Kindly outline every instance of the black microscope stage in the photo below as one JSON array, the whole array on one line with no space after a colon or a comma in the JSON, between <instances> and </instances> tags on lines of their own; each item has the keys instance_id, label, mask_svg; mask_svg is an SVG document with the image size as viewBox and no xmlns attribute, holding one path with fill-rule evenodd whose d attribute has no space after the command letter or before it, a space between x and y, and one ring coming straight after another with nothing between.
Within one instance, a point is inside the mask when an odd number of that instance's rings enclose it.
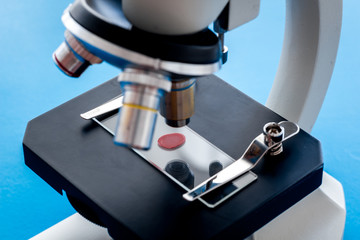
<instances>
[{"instance_id":1,"label":"black microscope stage","mask_svg":"<svg viewBox=\"0 0 360 240\"><path fill-rule=\"evenodd\" d=\"M281 155L274 157L267 156L252 171L259 177L256 181L217 207L212 209L207 207L199 201L189 202L181 198L185 191L130 149L113 145L112 136L95 122L83 120L79 115L119 95L121 91L116 80L111 80L30 121L27 127L23 143L25 162L30 168L61 194L65 191L75 208L81 213L107 227L111 236L116 239L241 239L248 236L320 186L322 178L323 165L320 142L302 130L299 134L283 143L284 151ZM265 123L283 121L280 116L245 95L215 76L210 76L197 79L195 99L195 114L191 119L189 127L233 158L238 159L256 136L260 134Z\"/></svg>"}]
</instances>

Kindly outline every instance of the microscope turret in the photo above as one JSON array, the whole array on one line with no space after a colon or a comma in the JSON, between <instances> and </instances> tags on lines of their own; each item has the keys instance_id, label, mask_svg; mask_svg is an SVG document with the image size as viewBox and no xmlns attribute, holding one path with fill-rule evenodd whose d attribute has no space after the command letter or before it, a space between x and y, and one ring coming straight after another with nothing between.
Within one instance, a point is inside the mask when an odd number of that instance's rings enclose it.
<instances>
[{"instance_id":1,"label":"microscope turret","mask_svg":"<svg viewBox=\"0 0 360 240\"><path fill-rule=\"evenodd\" d=\"M115 136L115 143L141 149L149 149L158 109L165 118L167 124L173 127L182 127L189 123L190 119L194 112L194 90L196 77L208 75L217 71L226 60L226 56L223 38L225 31L233 28L257 16L259 7L259 1L255 0L250 3L239 3L227 0L217 1L200 0L194 1L166 1L162 0L152 1L120 1L110 0L105 4L99 4L95 1L87 0L78 0L66 9L63 15L62 20L66 28L65 35L65 40L55 52L53 58L57 66L66 74L72 77L79 77L88 66L105 61L123 70L118 79L124 96L123 105L119 115L118 126ZM251 14L240 19L231 12L232 8L243 9L249 9ZM216 34L207 28L212 22L216 22Z\"/></svg>"}]
</instances>

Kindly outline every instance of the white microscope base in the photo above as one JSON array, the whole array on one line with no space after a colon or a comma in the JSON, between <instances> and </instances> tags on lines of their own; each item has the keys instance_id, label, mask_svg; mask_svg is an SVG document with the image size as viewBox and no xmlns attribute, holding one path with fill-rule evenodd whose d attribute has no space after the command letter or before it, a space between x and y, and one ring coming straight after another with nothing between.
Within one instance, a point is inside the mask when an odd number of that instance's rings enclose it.
<instances>
[{"instance_id":1,"label":"white microscope base","mask_svg":"<svg viewBox=\"0 0 360 240\"><path fill-rule=\"evenodd\" d=\"M324 172L322 185L316 190L273 220L257 231L250 237L246 240L286 240L290 239L295 240L321 240L325 239L330 240L338 240L342 239L345 223L346 214L344 194L342 186L338 181L328 174Z\"/></svg>"},{"instance_id":2,"label":"white microscope base","mask_svg":"<svg viewBox=\"0 0 360 240\"><path fill-rule=\"evenodd\" d=\"M322 185L319 188L273 220L245 240L286 240L290 239L295 240L338 240L342 239L345 222L346 213L344 195L342 185L335 179L328 174L324 172ZM85 219L77 213L76 213L30 239L31 240L76 240L80 239L95 240L108 240L112 239L108 234L106 229L96 225Z\"/></svg>"}]
</instances>

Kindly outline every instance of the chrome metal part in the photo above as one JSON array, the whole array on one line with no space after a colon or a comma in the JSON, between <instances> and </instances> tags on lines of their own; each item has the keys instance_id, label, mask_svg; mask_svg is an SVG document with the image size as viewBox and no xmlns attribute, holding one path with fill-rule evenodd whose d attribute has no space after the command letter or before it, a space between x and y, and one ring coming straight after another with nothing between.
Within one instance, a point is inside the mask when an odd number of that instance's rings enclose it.
<instances>
[{"instance_id":1,"label":"chrome metal part","mask_svg":"<svg viewBox=\"0 0 360 240\"><path fill-rule=\"evenodd\" d=\"M219 30L220 32L218 34L219 40L220 38L222 53L222 64L225 64L227 62L228 56L228 48L225 44L225 31L221 31Z\"/></svg>"},{"instance_id":2,"label":"chrome metal part","mask_svg":"<svg viewBox=\"0 0 360 240\"><path fill-rule=\"evenodd\" d=\"M132 68L126 68L118 77L118 81L121 83L127 83L145 85L149 87L153 87L161 89L167 92L171 90L172 83L171 82L168 77L163 74L154 72L154 71L140 69Z\"/></svg>"},{"instance_id":3,"label":"chrome metal part","mask_svg":"<svg viewBox=\"0 0 360 240\"><path fill-rule=\"evenodd\" d=\"M225 33L228 31L226 30L220 26L219 20L216 20L213 25L215 33L216 31L220 40L222 52L222 58L221 56L222 64L225 64L227 62L228 56L228 48L225 44Z\"/></svg>"},{"instance_id":4,"label":"chrome metal part","mask_svg":"<svg viewBox=\"0 0 360 240\"><path fill-rule=\"evenodd\" d=\"M145 70L129 68L119 75L118 80L122 89L123 95L123 105L120 111L117 128L115 132L114 140L116 144L128 146L140 149L149 149L151 145L151 141L157 116L157 112L160 103L160 99L163 95L165 91L169 91L171 88L171 81L167 79L167 77L161 74Z\"/></svg>"},{"instance_id":5,"label":"chrome metal part","mask_svg":"<svg viewBox=\"0 0 360 240\"><path fill-rule=\"evenodd\" d=\"M227 62L228 58L228 47L227 46L223 46L222 55L222 59L221 57L222 61L222 64L225 64Z\"/></svg>"},{"instance_id":6,"label":"chrome metal part","mask_svg":"<svg viewBox=\"0 0 360 240\"><path fill-rule=\"evenodd\" d=\"M265 124L263 128L263 133L265 136L265 144L272 149L269 150L269 154L273 156L280 154L283 150L282 142L284 135L284 128L279 125L279 124L274 122L270 122L270 123ZM275 146L272 145L277 145Z\"/></svg>"},{"instance_id":7,"label":"chrome metal part","mask_svg":"<svg viewBox=\"0 0 360 240\"><path fill-rule=\"evenodd\" d=\"M217 71L221 68L221 60L215 63L201 64L196 64L186 63L167 61L150 57L140 53L132 51L117 45L98 36L89 31L76 22L71 16L67 8L62 15L62 20L65 27L78 39L94 47L96 51L101 51L103 55L109 58L117 57L119 61L118 62L111 62L118 67L124 68L131 63L153 69L182 75L195 76L201 76L211 74ZM128 63L124 62L125 59Z\"/></svg>"},{"instance_id":8,"label":"chrome metal part","mask_svg":"<svg viewBox=\"0 0 360 240\"><path fill-rule=\"evenodd\" d=\"M276 144L269 146L266 141L267 135L261 132L251 143L241 158L236 161L218 173L214 175L188 192L183 195L184 199L189 201L193 201L208 194L212 191L230 182L246 173L256 166L267 152L273 148L279 146ZM283 129L283 139L277 142L279 144L297 134L300 130L297 124L288 121L284 121L277 124ZM271 125L266 124L264 128L268 125L272 127L273 123L269 124Z\"/></svg>"},{"instance_id":9,"label":"chrome metal part","mask_svg":"<svg viewBox=\"0 0 360 240\"><path fill-rule=\"evenodd\" d=\"M196 80L193 78L186 78L188 79L176 80L172 80L172 87L170 92L167 92L162 100L160 107L160 112L162 116L166 119L166 123L170 126L175 127L182 127L188 124L190 120L190 118L194 113L194 91Z\"/></svg>"},{"instance_id":10,"label":"chrome metal part","mask_svg":"<svg viewBox=\"0 0 360 240\"><path fill-rule=\"evenodd\" d=\"M65 40L56 50L53 54L53 59L55 63L63 72L69 76L74 77L78 77L85 71L87 67L93 64L101 63L103 61L91 53L66 29L65 34Z\"/></svg>"},{"instance_id":11,"label":"chrome metal part","mask_svg":"<svg viewBox=\"0 0 360 240\"><path fill-rule=\"evenodd\" d=\"M111 100L87 112L80 114L80 116L84 119L88 120L99 116L110 112L120 108L123 104L123 97L124 96L120 95Z\"/></svg>"},{"instance_id":12,"label":"chrome metal part","mask_svg":"<svg viewBox=\"0 0 360 240\"><path fill-rule=\"evenodd\" d=\"M127 105L124 105L120 111L119 117L118 126L115 133L114 142L119 145L123 146L127 146L145 150L150 148L153 134L154 125L156 121L157 114L156 110L148 109L142 109Z\"/></svg>"}]
</instances>

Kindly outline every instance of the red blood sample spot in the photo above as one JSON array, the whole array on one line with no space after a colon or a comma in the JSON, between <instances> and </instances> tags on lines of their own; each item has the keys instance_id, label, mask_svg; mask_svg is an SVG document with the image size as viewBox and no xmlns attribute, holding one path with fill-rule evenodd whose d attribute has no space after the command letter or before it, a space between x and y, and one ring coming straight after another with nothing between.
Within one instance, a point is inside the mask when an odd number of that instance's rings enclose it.
<instances>
[{"instance_id":1,"label":"red blood sample spot","mask_svg":"<svg viewBox=\"0 0 360 240\"><path fill-rule=\"evenodd\" d=\"M185 137L183 134L177 133L170 133L172 134L168 134L161 136L158 140L158 145L163 148L168 149L173 149L177 148L181 146L185 143Z\"/></svg>"}]
</instances>

